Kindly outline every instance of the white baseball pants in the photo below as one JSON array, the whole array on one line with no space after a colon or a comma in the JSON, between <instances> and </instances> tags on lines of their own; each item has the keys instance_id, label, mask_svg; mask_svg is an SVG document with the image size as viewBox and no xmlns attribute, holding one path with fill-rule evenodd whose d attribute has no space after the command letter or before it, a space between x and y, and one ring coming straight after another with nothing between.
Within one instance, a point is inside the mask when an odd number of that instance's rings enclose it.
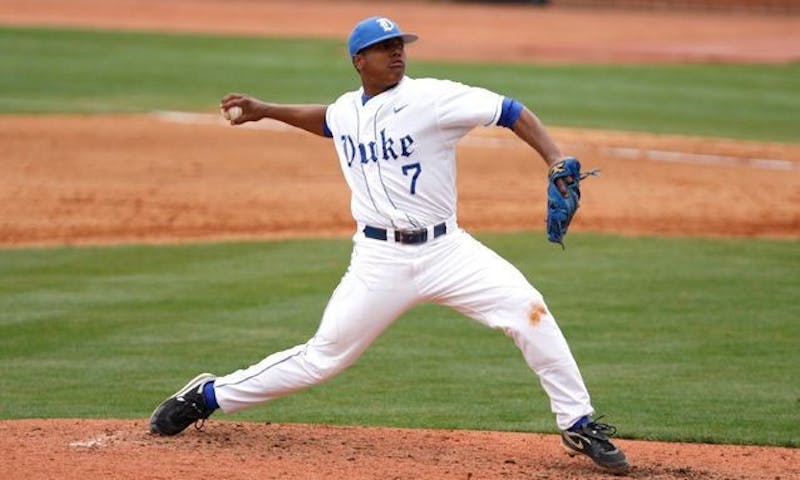
<instances>
[{"instance_id":1,"label":"white baseball pants","mask_svg":"<svg viewBox=\"0 0 800 480\"><path fill-rule=\"evenodd\" d=\"M589 395L575 361L563 335L540 294L515 267L452 223L447 234L420 245L408 245L366 238L359 232L355 237L350 266L330 299L316 333L307 343L270 355L257 364L216 379L215 396L222 410L231 413L327 381L354 363L370 344L404 312L419 303L436 303L448 306L489 327L501 330L514 341L531 369L537 374L550 401L559 429L566 429L583 416L593 414Z\"/></svg>"}]
</instances>

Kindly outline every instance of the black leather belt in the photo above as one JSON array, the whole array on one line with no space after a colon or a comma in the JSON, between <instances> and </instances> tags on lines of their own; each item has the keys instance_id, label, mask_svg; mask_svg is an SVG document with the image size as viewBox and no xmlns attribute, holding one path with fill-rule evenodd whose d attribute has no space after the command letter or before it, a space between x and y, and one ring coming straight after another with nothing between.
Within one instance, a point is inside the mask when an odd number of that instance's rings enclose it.
<instances>
[{"instance_id":1,"label":"black leather belt","mask_svg":"<svg viewBox=\"0 0 800 480\"><path fill-rule=\"evenodd\" d=\"M394 230L394 236L395 242L406 244L421 244L428 241L428 228L413 229ZM388 233L386 229L374 227L368 225L363 228L364 235L368 238L385 241L388 239ZM433 237L436 238L447 233L446 223L441 223L433 226Z\"/></svg>"}]
</instances>

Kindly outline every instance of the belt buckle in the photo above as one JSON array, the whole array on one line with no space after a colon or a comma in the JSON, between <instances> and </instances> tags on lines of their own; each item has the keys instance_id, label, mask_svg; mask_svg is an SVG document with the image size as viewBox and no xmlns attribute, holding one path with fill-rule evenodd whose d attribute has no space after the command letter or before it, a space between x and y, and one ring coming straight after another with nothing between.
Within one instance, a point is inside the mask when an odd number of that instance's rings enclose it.
<instances>
[{"instance_id":1,"label":"belt buckle","mask_svg":"<svg viewBox=\"0 0 800 480\"><path fill-rule=\"evenodd\" d=\"M428 238L428 233L427 229L423 228L421 229L417 229L395 230L395 241L399 243L408 244L418 244L425 243Z\"/></svg>"}]
</instances>

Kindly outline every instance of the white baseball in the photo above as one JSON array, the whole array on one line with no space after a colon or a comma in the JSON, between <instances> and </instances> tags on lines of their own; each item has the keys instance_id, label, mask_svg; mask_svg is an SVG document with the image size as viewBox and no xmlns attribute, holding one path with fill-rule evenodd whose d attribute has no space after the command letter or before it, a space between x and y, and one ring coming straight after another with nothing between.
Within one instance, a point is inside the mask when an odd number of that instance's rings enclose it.
<instances>
[{"instance_id":1,"label":"white baseball","mask_svg":"<svg viewBox=\"0 0 800 480\"><path fill-rule=\"evenodd\" d=\"M242 108L238 106L235 106L223 111L223 115L227 120L231 121L235 120L243 114Z\"/></svg>"}]
</instances>

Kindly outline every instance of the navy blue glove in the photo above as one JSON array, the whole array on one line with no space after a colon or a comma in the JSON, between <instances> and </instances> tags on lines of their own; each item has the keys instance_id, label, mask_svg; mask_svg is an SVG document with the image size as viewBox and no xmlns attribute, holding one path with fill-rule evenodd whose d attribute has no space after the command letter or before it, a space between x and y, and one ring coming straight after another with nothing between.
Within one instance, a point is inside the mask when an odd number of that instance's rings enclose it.
<instances>
[{"instance_id":1,"label":"navy blue glove","mask_svg":"<svg viewBox=\"0 0 800 480\"><path fill-rule=\"evenodd\" d=\"M575 157L567 157L550 167L548 174L549 179L547 193L548 198L546 218L548 241L560 244L564 248L563 239L567 232L568 227L579 206L581 195L579 185L581 178L581 164ZM596 174L596 170L583 175Z\"/></svg>"}]
</instances>

